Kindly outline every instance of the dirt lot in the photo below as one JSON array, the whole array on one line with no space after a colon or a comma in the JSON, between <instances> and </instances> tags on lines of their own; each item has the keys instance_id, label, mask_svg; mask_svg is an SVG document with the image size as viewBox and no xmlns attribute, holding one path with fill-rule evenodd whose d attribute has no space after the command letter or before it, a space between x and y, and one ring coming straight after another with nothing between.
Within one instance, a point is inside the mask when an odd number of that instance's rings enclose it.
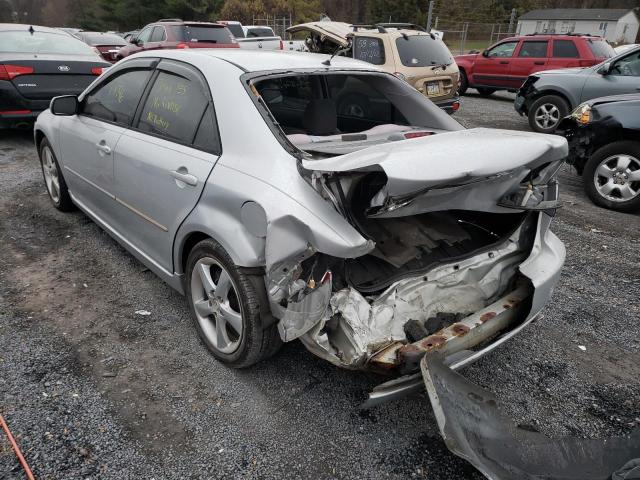
<instances>
[{"instance_id":1,"label":"dirt lot","mask_svg":"<svg viewBox=\"0 0 640 480\"><path fill-rule=\"evenodd\" d=\"M339 370L306 352L299 343L287 344L276 357L247 371L232 371L217 363L198 342L185 302L81 213L63 214L52 208L47 197L30 134L0 132L0 384L0 408L38 479L135 478L392 478L481 479L474 469L448 452L438 433L425 393L362 413L357 406L382 378ZM566 244L568 257L563 276L543 319L465 371L465 375L496 393L515 422L532 426L550 435L607 436L626 432L640 424L640 217L598 209L583 196L580 179L567 169L561 174L563 209L559 212L553 228ZM513 111L511 95L501 94L490 100L468 95L456 118L467 126L527 129L527 122ZM0 478L25 478L6 441L0 435ZM151 312L148 316L136 314L139 309Z\"/></svg>"}]
</instances>

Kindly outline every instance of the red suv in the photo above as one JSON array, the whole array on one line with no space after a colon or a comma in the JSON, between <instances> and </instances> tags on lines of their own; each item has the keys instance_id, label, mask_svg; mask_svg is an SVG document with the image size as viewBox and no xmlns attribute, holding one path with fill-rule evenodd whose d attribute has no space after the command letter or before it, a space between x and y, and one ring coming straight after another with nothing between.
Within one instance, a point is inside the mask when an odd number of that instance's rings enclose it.
<instances>
[{"instance_id":1,"label":"red suv","mask_svg":"<svg viewBox=\"0 0 640 480\"><path fill-rule=\"evenodd\" d=\"M533 34L524 36L507 38L477 54L461 55L454 57L460 71L460 84L459 93L464 94L468 87L476 88L481 95L489 95L498 90L517 91L529 75L538 71L574 67L588 67L602 62L615 55L613 48L601 37L576 34Z\"/></svg>"},{"instance_id":2,"label":"red suv","mask_svg":"<svg viewBox=\"0 0 640 480\"><path fill-rule=\"evenodd\" d=\"M120 49L117 56L120 59L137 52L158 49L214 48L239 48L239 45L227 27L221 24L206 22L187 22L177 19L161 20L146 26L125 46Z\"/></svg>"}]
</instances>

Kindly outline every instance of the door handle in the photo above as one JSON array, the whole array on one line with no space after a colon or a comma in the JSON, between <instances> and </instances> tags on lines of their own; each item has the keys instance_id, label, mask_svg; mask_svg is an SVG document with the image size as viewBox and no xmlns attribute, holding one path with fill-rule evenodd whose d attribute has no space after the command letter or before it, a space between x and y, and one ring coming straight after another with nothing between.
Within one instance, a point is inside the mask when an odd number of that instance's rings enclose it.
<instances>
[{"instance_id":1,"label":"door handle","mask_svg":"<svg viewBox=\"0 0 640 480\"><path fill-rule=\"evenodd\" d=\"M177 180L191 186L196 186L198 182L198 178L193 175L188 173L188 171L185 167L181 167L177 170L170 171L170 175Z\"/></svg>"},{"instance_id":2,"label":"door handle","mask_svg":"<svg viewBox=\"0 0 640 480\"><path fill-rule=\"evenodd\" d=\"M105 140L103 140L96 144L96 146L97 150L107 155L111 155L111 148L107 145Z\"/></svg>"},{"instance_id":3,"label":"door handle","mask_svg":"<svg viewBox=\"0 0 640 480\"><path fill-rule=\"evenodd\" d=\"M507 61L501 61L498 63L503 64L509 64L509 62Z\"/></svg>"},{"instance_id":4,"label":"door handle","mask_svg":"<svg viewBox=\"0 0 640 480\"><path fill-rule=\"evenodd\" d=\"M544 65L544 62L542 61L536 61L535 60L534 65Z\"/></svg>"}]
</instances>

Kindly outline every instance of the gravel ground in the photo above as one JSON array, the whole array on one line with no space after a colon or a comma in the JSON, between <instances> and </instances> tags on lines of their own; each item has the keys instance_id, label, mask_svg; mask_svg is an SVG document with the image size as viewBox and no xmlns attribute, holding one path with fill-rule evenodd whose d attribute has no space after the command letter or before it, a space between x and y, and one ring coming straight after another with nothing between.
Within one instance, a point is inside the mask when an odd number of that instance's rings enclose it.
<instances>
[{"instance_id":1,"label":"gravel ground","mask_svg":"<svg viewBox=\"0 0 640 480\"><path fill-rule=\"evenodd\" d=\"M0 409L38 478L159 478L381 478L482 479L472 467L448 452L438 433L426 393L362 412L356 407L381 379L373 375L342 371L307 353L299 343L287 344L277 356L247 371L234 371L221 366L206 352L197 339L184 299L166 286L81 213L62 214L49 205L30 134L16 132L0 133L0 330ZM567 170L561 173L564 208L559 212L553 229L567 245L568 257L564 273L544 317L508 343L464 371L467 376L498 395L502 405L517 423L532 425L550 435L609 436L629 431L640 423L640 336L639 216L606 211L591 205L582 192L580 179ZM527 129L526 119L517 116L512 106L513 96L504 93L487 100L470 94L455 117L467 126ZM0 478L25 478L6 440L0 434ZM141 309L152 312L148 317L134 314Z\"/></svg>"}]
</instances>

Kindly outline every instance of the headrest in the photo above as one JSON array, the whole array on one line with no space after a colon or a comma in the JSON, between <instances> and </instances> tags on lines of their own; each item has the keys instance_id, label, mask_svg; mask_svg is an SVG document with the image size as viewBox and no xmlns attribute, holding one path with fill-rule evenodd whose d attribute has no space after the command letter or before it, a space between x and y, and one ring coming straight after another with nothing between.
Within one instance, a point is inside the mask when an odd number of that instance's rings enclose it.
<instances>
[{"instance_id":1,"label":"headrest","mask_svg":"<svg viewBox=\"0 0 640 480\"><path fill-rule=\"evenodd\" d=\"M337 113L335 105L333 101L329 99L321 99L317 100L312 100L307 106L304 112L303 119L303 126L309 135L329 135L337 132Z\"/></svg>"}]
</instances>

